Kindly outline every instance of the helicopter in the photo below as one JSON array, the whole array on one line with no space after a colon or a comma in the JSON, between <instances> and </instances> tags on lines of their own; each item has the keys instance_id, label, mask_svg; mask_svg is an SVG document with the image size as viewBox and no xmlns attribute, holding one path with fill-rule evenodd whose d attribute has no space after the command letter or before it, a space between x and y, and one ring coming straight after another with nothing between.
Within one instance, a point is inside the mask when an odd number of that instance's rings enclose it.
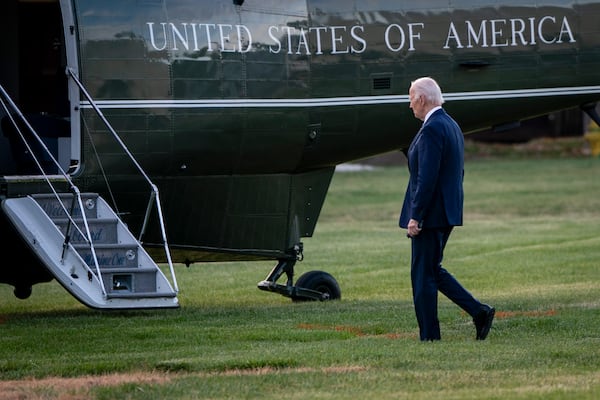
<instances>
[{"instance_id":1,"label":"helicopter","mask_svg":"<svg viewBox=\"0 0 600 400\"><path fill-rule=\"evenodd\" d=\"M600 97L600 37L597 26L600 1L571 2L560 6L545 0L526 5L513 1L462 1L252 0L5 0L0 31L5 40L0 70L0 189L3 254L16 254L16 263L4 263L0 270L0 282L13 286L17 298L28 299L35 284L55 280L86 306L101 309L179 308L173 263L196 264L217 261L271 261L275 264L257 288L296 300L332 300L342 298L337 280L326 271L310 271L295 279L294 267L304 256L303 238L312 236L337 165L407 148L420 126L409 109L408 88L420 76L433 76L443 88L447 110L467 134L507 126L552 112L579 107L598 122L595 106ZM168 264L166 273L158 265Z\"/></svg>"}]
</instances>

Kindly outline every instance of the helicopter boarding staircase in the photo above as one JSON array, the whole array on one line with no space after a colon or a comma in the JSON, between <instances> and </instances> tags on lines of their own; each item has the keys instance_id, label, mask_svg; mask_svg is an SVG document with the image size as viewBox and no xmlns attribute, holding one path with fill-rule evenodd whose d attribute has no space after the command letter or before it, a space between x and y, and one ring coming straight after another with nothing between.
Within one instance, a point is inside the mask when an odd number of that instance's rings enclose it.
<instances>
[{"instance_id":1,"label":"helicopter boarding staircase","mask_svg":"<svg viewBox=\"0 0 600 400\"><path fill-rule=\"evenodd\" d=\"M149 183L152 189L140 240L136 238L104 199L96 193L80 193L46 146L0 85L2 106L11 119L18 118L32 133L38 147L42 147L63 174L47 175L32 150L32 145L19 130L17 121L12 121L28 150L32 155L41 175L22 176L18 175L0 177L3 185L9 188L1 198L3 211L32 250L60 284L82 303L92 308L103 309L179 308L177 283L167 243L158 190L152 183L91 99L72 71L68 71L118 141ZM171 281L142 247L141 238L145 229L153 206L155 206L158 214ZM16 111L12 116L8 111L7 103Z\"/></svg>"}]
</instances>

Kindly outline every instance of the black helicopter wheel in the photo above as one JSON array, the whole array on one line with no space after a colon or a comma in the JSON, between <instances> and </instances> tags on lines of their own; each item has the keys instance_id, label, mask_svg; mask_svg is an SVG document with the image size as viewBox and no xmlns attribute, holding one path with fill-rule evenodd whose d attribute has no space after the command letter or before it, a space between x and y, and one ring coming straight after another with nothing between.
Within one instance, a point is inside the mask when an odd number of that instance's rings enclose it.
<instances>
[{"instance_id":1,"label":"black helicopter wheel","mask_svg":"<svg viewBox=\"0 0 600 400\"><path fill-rule=\"evenodd\" d=\"M306 289L322 293L327 295L326 300L337 300L341 299L341 290L339 285L333 276L328 273L321 271L310 271L300 276L295 285L298 288ZM295 302L316 300L316 299L304 296L292 296L292 300Z\"/></svg>"},{"instance_id":2,"label":"black helicopter wheel","mask_svg":"<svg viewBox=\"0 0 600 400\"><path fill-rule=\"evenodd\" d=\"M29 298L32 293L32 287L30 286L16 286L13 291L14 295L19 299L23 300Z\"/></svg>"}]
</instances>

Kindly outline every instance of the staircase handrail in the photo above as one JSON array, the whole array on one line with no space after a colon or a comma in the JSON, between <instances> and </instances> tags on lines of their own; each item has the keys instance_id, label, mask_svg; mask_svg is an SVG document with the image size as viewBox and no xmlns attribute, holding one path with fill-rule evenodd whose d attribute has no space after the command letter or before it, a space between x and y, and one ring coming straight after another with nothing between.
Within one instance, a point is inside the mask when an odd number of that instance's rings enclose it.
<instances>
[{"instance_id":1,"label":"staircase handrail","mask_svg":"<svg viewBox=\"0 0 600 400\"><path fill-rule=\"evenodd\" d=\"M70 231L71 227L75 228L88 244L90 248L99 283L101 287L103 295L107 296L106 289L102 277L87 220L82 203L81 194L78 188L73 182L36 131L25 117L19 108L5 90L0 84L1 105L34 161L41 174L69 220L65 234L65 239L63 243L63 250L61 256L61 261L64 260L65 251L69 244L70 240ZM6 101L13 111L25 125L46 154L49 156L69 185L72 192L78 203L85 229L85 234L73 220L74 206L69 210L66 209L48 175L45 171L30 144L21 131L18 124L13 115L7 107ZM86 264L88 271L93 272L90 267Z\"/></svg>"},{"instance_id":2,"label":"staircase handrail","mask_svg":"<svg viewBox=\"0 0 600 400\"><path fill-rule=\"evenodd\" d=\"M171 275L175 292L179 291L173 265L167 240L165 226L159 194L158 187L152 181L125 144L121 139L83 85L72 68L67 67L68 74L77 85L86 98L89 103L114 138L150 186L151 190L150 198L139 238L141 244L150 215L153 201L155 201L164 249Z\"/></svg>"}]
</instances>

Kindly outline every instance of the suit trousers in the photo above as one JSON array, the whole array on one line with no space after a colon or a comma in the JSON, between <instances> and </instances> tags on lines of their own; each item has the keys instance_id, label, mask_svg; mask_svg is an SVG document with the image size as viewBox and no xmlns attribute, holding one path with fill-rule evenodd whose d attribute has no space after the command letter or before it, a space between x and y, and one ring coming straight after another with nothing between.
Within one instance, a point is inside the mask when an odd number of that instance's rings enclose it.
<instances>
[{"instance_id":1,"label":"suit trousers","mask_svg":"<svg viewBox=\"0 0 600 400\"><path fill-rule=\"evenodd\" d=\"M442 267L443 252L452 230L452 226L445 228L425 228L416 236L411 239L412 245L411 270L411 280L413 292L413 300L417 319L420 331L420 337L421 341L432 340L440 340L441 336L438 315L438 290L470 315L474 317L483 305L471 295L449 272Z\"/></svg>"}]
</instances>

